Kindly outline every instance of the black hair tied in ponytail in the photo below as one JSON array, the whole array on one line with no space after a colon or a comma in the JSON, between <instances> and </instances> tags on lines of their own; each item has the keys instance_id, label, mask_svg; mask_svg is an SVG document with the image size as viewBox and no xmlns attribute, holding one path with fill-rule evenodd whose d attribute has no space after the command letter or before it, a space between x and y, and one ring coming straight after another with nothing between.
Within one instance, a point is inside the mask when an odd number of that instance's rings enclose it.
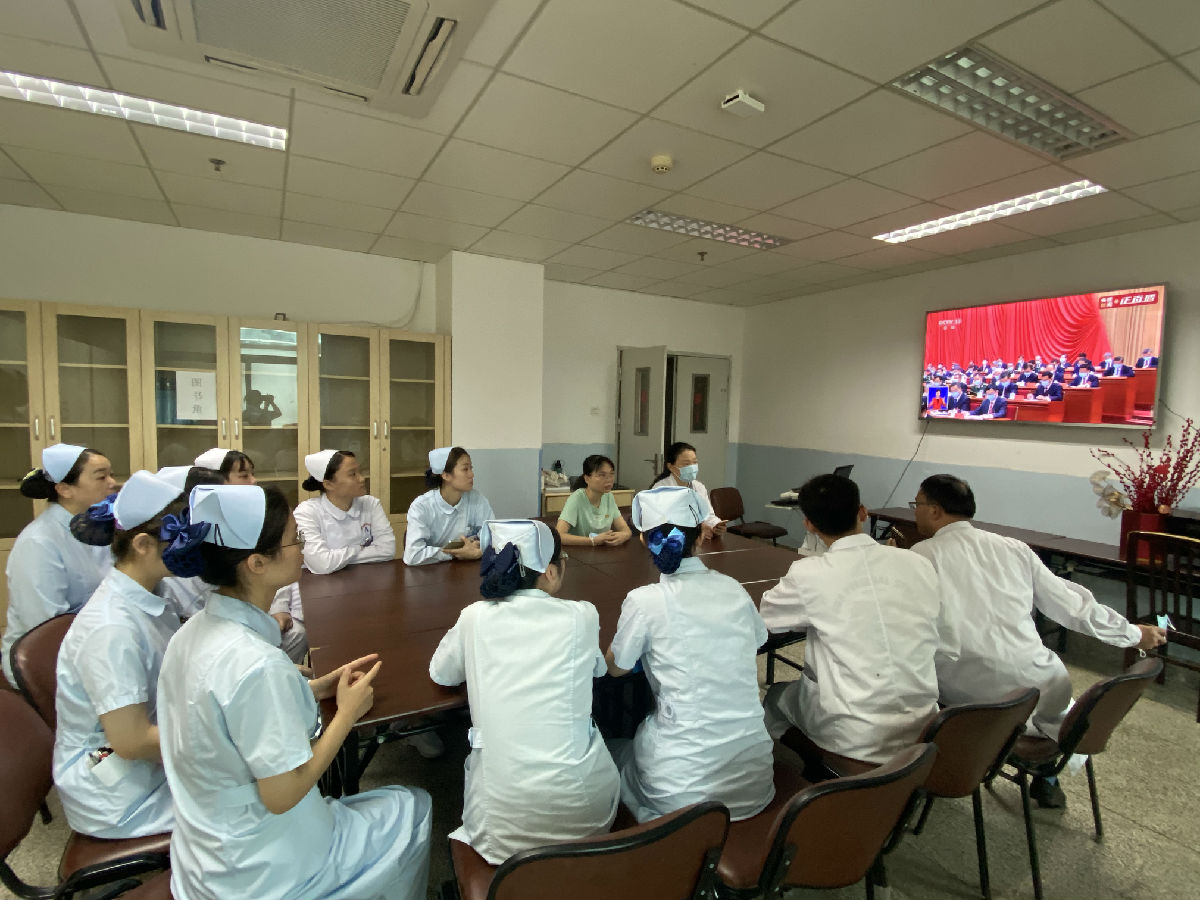
<instances>
[{"instance_id":1,"label":"black hair tied in ponytail","mask_svg":"<svg viewBox=\"0 0 1200 900\"><path fill-rule=\"evenodd\" d=\"M162 554L163 563L170 572L177 577L188 578L199 576L204 571L204 560L200 549L211 526L207 522L190 523L190 509L186 506L176 515L168 515L164 517L158 537L169 544Z\"/></svg>"},{"instance_id":2,"label":"black hair tied in ponytail","mask_svg":"<svg viewBox=\"0 0 1200 900\"><path fill-rule=\"evenodd\" d=\"M82 543L92 546L111 546L116 532L116 520L114 510L117 494L113 493L104 500L91 506L84 512L76 515L71 519L69 527L73 536Z\"/></svg>"},{"instance_id":3,"label":"black hair tied in ponytail","mask_svg":"<svg viewBox=\"0 0 1200 900\"><path fill-rule=\"evenodd\" d=\"M672 574L677 571L682 559L691 556L695 542L701 531L699 526L680 526L667 523L645 532L645 540L655 566L664 574Z\"/></svg>"}]
</instances>

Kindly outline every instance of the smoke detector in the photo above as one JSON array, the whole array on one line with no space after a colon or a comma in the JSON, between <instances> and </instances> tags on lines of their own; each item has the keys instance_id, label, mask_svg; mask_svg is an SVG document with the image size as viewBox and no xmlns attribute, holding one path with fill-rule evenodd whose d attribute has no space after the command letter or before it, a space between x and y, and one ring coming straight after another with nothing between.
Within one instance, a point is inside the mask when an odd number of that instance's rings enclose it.
<instances>
[{"instance_id":1,"label":"smoke detector","mask_svg":"<svg viewBox=\"0 0 1200 900\"><path fill-rule=\"evenodd\" d=\"M740 89L724 98L721 104L721 109L743 118L759 114L765 111L765 104L752 96L744 90Z\"/></svg>"},{"instance_id":2,"label":"smoke detector","mask_svg":"<svg viewBox=\"0 0 1200 900\"><path fill-rule=\"evenodd\" d=\"M673 167L673 158L668 154L658 154L651 157L650 164L653 172L657 174L665 174L670 172Z\"/></svg>"}]
</instances>

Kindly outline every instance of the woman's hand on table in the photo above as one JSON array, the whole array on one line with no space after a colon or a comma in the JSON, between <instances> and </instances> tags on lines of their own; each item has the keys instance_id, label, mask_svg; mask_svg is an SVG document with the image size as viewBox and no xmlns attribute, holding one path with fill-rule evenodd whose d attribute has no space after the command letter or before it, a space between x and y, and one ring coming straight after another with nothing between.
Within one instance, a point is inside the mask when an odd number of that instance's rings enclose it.
<instances>
[{"instance_id":1,"label":"woman's hand on table","mask_svg":"<svg viewBox=\"0 0 1200 900\"><path fill-rule=\"evenodd\" d=\"M309 681L310 686L317 700L322 700L335 696L339 690L339 682L344 671L351 675L351 683L363 676L365 668L378 662L378 653L373 653L343 665L320 677Z\"/></svg>"}]
</instances>

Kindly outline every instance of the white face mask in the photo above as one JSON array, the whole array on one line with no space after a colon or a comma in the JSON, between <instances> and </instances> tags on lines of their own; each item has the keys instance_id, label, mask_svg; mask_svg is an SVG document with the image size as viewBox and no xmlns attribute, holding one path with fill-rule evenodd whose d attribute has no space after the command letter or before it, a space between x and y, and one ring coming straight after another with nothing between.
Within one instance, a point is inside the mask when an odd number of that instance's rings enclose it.
<instances>
[{"instance_id":1,"label":"white face mask","mask_svg":"<svg viewBox=\"0 0 1200 900\"><path fill-rule=\"evenodd\" d=\"M697 478L699 469L698 463L679 467L679 479L687 483L693 481Z\"/></svg>"}]
</instances>

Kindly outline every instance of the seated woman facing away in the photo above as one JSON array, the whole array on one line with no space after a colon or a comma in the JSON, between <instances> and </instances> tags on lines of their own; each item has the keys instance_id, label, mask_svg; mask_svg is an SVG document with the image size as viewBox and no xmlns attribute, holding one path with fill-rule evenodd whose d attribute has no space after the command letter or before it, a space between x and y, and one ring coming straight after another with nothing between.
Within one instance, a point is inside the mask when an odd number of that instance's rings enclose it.
<instances>
[{"instance_id":1,"label":"seated woman facing away","mask_svg":"<svg viewBox=\"0 0 1200 900\"><path fill-rule=\"evenodd\" d=\"M485 598L468 606L441 642L430 663L430 678L447 687L466 681L471 711L470 754L466 760L463 823L450 837L467 843L494 866L522 849L608 832L616 815L620 794L618 773L591 716L593 678L604 675L605 663L599 648L599 616L593 604L554 597L561 585L565 567L558 535L540 521L514 520L486 522L481 534L483 550L481 595Z\"/></svg>"},{"instance_id":2,"label":"seated woman facing away","mask_svg":"<svg viewBox=\"0 0 1200 900\"><path fill-rule=\"evenodd\" d=\"M641 823L705 799L725 803L735 821L759 813L774 797L772 741L767 732L758 692L757 650L768 638L767 630L746 590L733 578L710 570L692 555L700 539L703 510L695 493L688 488L667 486L638 493L633 500L633 521L663 578L657 583L634 589L623 601L617 631L607 655L609 673L623 676L641 660L656 701L654 711L641 723L632 741L614 742L612 750L621 770L623 801Z\"/></svg>"},{"instance_id":3,"label":"seated woman facing away","mask_svg":"<svg viewBox=\"0 0 1200 900\"><path fill-rule=\"evenodd\" d=\"M409 565L447 561L480 559L481 551L478 536L483 523L494 517L490 503L481 493L473 490L474 480L472 461L466 450L460 447L445 447L431 450L428 455L430 466L425 475L428 491L414 499L408 511L403 560Z\"/></svg>"},{"instance_id":4,"label":"seated woman facing away","mask_svg":"<svg viewBox=\"0 0 1200 900\"><path fill-rule=\"evenodd\" d=\"M396 535L379 499L366 494L365 481L353 452L327 449L306 456L304 461L309 477L301 484L305 490L320 492L323 496L301 502L295 510L295 516L303 541L303 565L315 574L329 574L352 564L394 559Z\"/></svg>"},{"instance_id":5,"label":"seated woman facing away","mask_svg":"<svg viewBox=\"0 0 1200 900\"><path fill-rule=\"evenodd\" d=\"M608 457L601 455L590 455L583 462L583 473L576 482L576 489L567 499L556 523L555 527L564 545L617 546L631 539L632 532L619 511L612 493L615 477L615 466Z\"/></svg>"}]
</instances>

